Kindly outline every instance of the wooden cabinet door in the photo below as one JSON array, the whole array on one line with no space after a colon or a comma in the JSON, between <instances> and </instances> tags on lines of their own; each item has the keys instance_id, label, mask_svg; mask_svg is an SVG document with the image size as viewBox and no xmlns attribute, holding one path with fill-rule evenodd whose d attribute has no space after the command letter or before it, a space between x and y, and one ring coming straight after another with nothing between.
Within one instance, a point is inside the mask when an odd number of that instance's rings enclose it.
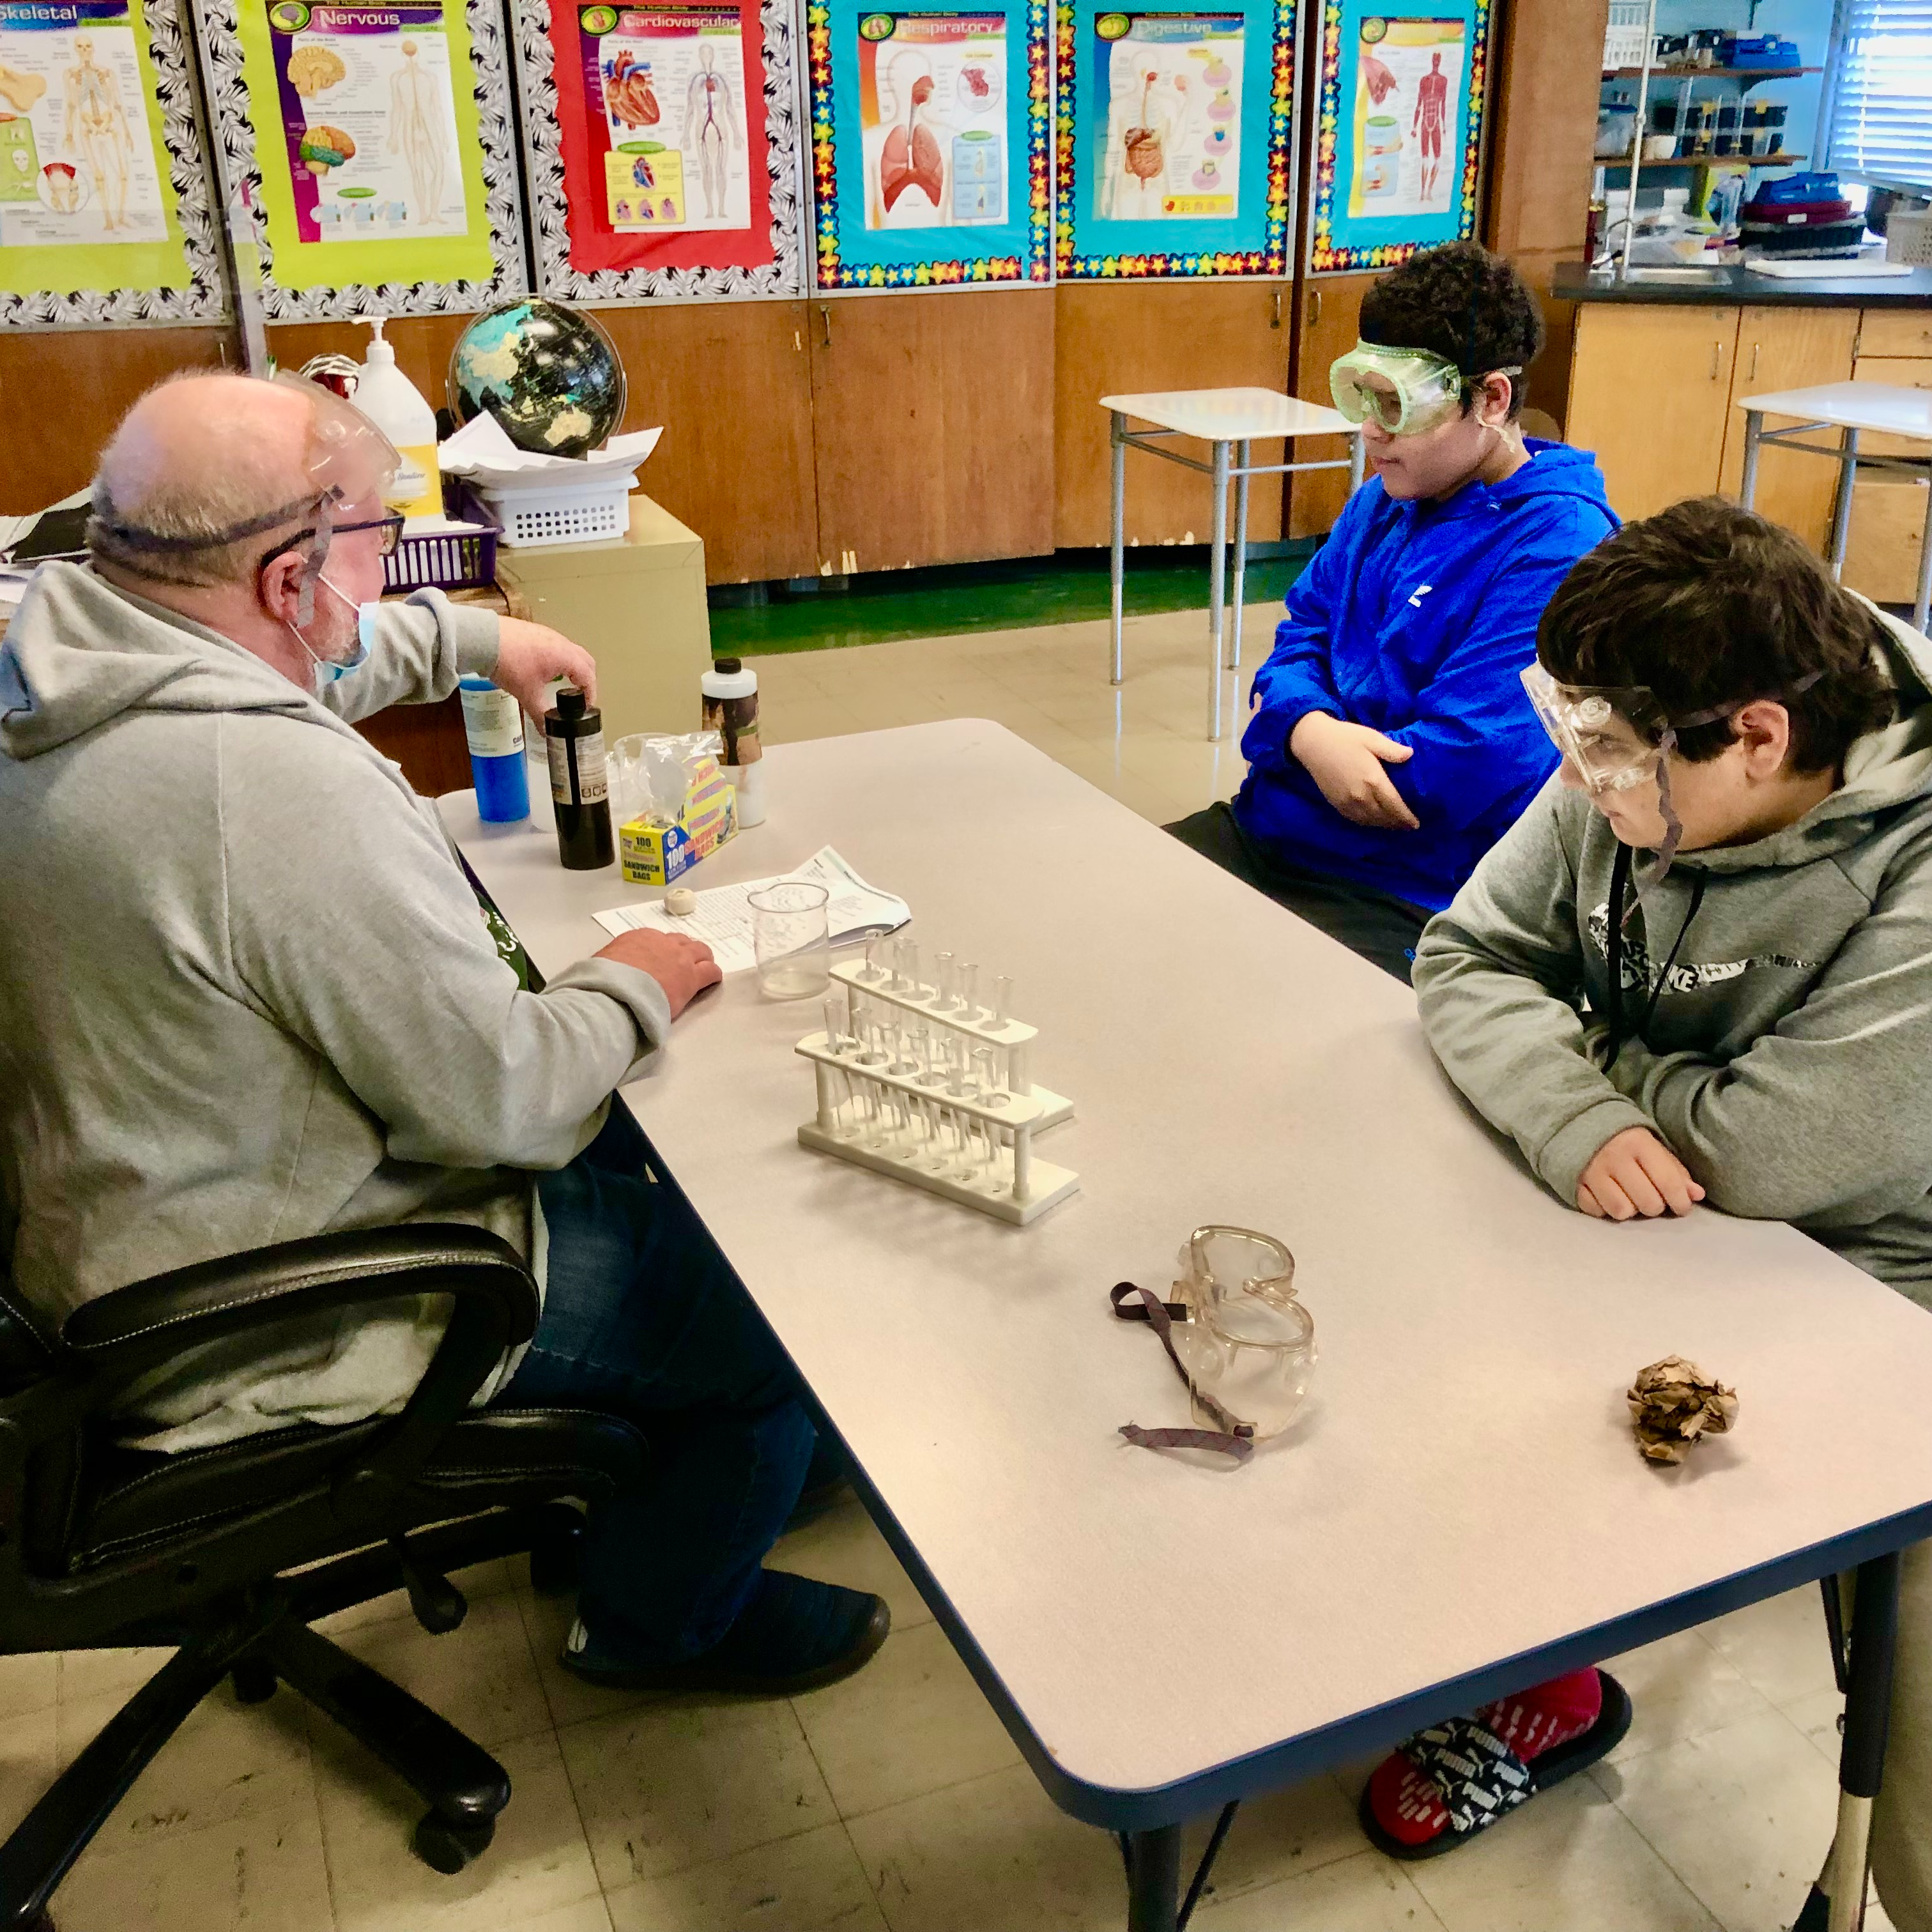
<instances>
[{"instance_id":1,"label":"wooden cabinet door","mask_svg":"<svg viewBox=\"0 0 1932 1932\"><path fill-rule=\"evenodd\" d=\"M1746 419L1738 401L1747 397L1850 380L1858 328L1858 312L1845 308L1765 306L1742 310L1720 484L1722 492L1736 497L1741 490ZM1837 465L1817 456L1771 448L1761 452L1753 506L1760 513L1792 530L1821 555L1826 548L1838 474ZM1790 427L1789 419L1772 418L1767 427ZM1828 443L1836 439L1827 434L1815 440Z\"/></svg>"},{"instance_id":2,"label":"wooden cabinet door","mask_svg":"<svg viewBox=\"0 0 1932 1932\"><path fill-rule=\"evenodd\" d=\"M1065 283L1054 290L1057 340L1054 380L1056 544L1066 548L1110 543L1111 458L1108 413L1098 406L1102 395L1226 387L1258 387L1285 392L1290 359L1286 287L1279 281L1144 282ZM1208 478L1130 450L1126 458L1126 530L1130 543L1207 542L1212 528L1211 490ZM1258 478L1250 485L1249 530L1252 540L1273 539L1280 535L1280 478ZM1254 461L1282 461L1277 442L1253 446ZM1206 460L1210 446L1180 442L1180 452Z\"/></svg>"},{"instance_id":3,"label":"wooden cabinet door","mask_svg":"<svg viewBox=\"0 0 1932 1932\"><path fill-rule=\"evenodd\" d=\"M1054 352L1053 292L1046 290L991 290L814 300L808 320L819 538L818 570L832 574L1044 554L1054 548L1052 397Z\"/></svg>"},{"instance_id":4,"label":"wooden cabinet door","mask_svg":"<svg viewBox=\"0 0 1932 1932\"><path fill-rule=\"evenodd\" d=\"M1658 304L1582 304L1578 316L1566 437L1571 446L1595 453L1614 508L1624 520L1640 519L1684 498L1712 494L1719 486L1738 332L1738 308Z\"/></svg>"},{"instance_id":5,"label":"wooden cabinet door","mask_svg":"<svg viewBox=\"0 0 1932 1932\"><path fill-rule=\"evenodd\" d=\"M1333 407L1328 374L1331 363L1353 349L1358 338L1360 311L1364 296L1380 276L1364 274L1312 278L1304 287L1294 392L1301 400ZM1295 537L1322 536L1332 528L1348 496L1350 485L1348 470L1321 471L1290 478L1288 535ZM1313 461L1348 457L1351 439L1310 438L1297 442L1294 460Z\"/></svg>"},{"instance_id":6,"label":"wooden cabinet door","mask_svg":"<svg viewBox=\"0 0 1932 1932\"><path fill-rule=\"evenodd\" d=\"M1932 354L1914 357L1876 356L1861 352L1852 365L1852 380L1898 388L1932 390ZM1910 438L1876 433L1862 433L1858 447L1862 455L1899 455L1923 458L1928 452L1924 442Z\"/></svg>"}]
</instances>

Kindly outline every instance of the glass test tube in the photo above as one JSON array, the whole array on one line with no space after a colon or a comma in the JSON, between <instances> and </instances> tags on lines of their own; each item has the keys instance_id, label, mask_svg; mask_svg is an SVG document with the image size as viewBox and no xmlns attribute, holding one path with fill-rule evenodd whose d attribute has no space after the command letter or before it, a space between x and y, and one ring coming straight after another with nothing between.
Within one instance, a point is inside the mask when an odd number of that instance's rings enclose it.
<instances>
[{"instance_id":1,"label":"glass test tube","mask_svg":"<svg viewBox=\"0 0 1932 1932\"><path fill-rule=\"evenodd\" d=\"M978 968L976 964L965 963L960 969L959 992L963 1006L963 1017L969 1022L976 1022L980 1017L977 998Z\"/></svg>"},{"instance_id":2,"label":"glass test tube","mask_svg":"<svg viewBox=\"0 0 1932 1932\"><path fill-rule=\"evenodd\" d=\"M902 970L904 982L902 990L909 992L916 998L922 990L920 978L920 954L917 945L909 941L904 944Z\"/></svg>"},{"instance_id":3,"label":"glass test tube","mask_svg":"<svg viewBox=\"0 0 1932 1932\"><path fill-rule=\"evenodd\" d=\"M994 1011L996 1022L1004 1028L1012 1019L1011 1002L1012 980L1010 976L995 976L994 979Z\"/></svg>"},{"instance_id":4,"label":"glass test tube","mask_svg":"<svg viewBox=\"0 0 1932 1932\"><path fill-rule=\"evenodd\" d=\"M1004 1106L1007 1097L998 1088L995 1071L995 1050L988 1046L976 1048L973 1054L976 1086L980 1096L990 1105Z\"/></svg>"},{"instance_id":5,"label":"glass test tube","mask_svg":"<svg viewBox=\"0 0 1932 1932\"><path fill-rule=\"evenodd\" d=\"M878 937L868 938L866 942L866 961L863 976L868 982L874 982L886 975L886 970L878 964L877 954L882 941Z\"/></svg>"},{"instance_id":6,"label":"glass test tube","mask_svg":"<svg viewBox=\"0 0 1932 1932\"><path fill-rule=\"evenodd\" d=\"M844 1051L844 1036L839 1024L838 1001L836 995L826 999L824 1009L826 1047L835 1054Z\"/></svg>"},{"instance_id":7,"label":"glass test tube","mask_svg":"<svg viewBox=\"0 0 1932 1932\"><path fill-rule=\"evenodd\" d=\"M950 952L938 952L934 956L934 1006L941 1009L949 1009L953 1003L953 954Z\"/></svg>"}]
</instances>

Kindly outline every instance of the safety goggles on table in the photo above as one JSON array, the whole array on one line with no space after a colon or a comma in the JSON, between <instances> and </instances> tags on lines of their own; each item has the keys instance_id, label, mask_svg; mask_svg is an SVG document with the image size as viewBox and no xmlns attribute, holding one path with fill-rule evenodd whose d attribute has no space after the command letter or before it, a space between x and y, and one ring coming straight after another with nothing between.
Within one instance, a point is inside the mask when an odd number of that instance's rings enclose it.
<instances>
[{"instance_id":1,"label":"safety goggles on table","mask_svg":"<svg viewBox=\"0 0 1932 1932\"><path fill-rule=\"evenodd\" d=\"M1335 407L1352 424L1360 424L1372 416L1388 433L1398 436L1421 434L1460 414L1464 396L1479 379L1466 377L1453 362L1426 350L1385 346L1358 340L1354 349L1330 364L1330 383ZM1521 368L1512 365L1490 373L1518 375Z\"/></svg>"}]
</instances>

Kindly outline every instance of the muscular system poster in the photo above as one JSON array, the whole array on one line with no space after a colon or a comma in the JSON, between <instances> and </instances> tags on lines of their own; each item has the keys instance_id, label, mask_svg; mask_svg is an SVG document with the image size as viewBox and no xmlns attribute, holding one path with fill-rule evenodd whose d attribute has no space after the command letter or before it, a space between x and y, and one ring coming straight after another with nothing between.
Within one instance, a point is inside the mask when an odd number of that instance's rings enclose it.
<instances>
[{"instance_id":1,"label":"muscular system poster","mask_svg":"<svg viewBox=\"0 0 1932 1932\"><path fill-rule=\"evenodd\" d=\"M139 0L0 0L0 292L59 286L100 290L184 286L188 280L160 133L154 83Z\"/></svg>"}]
</instances>

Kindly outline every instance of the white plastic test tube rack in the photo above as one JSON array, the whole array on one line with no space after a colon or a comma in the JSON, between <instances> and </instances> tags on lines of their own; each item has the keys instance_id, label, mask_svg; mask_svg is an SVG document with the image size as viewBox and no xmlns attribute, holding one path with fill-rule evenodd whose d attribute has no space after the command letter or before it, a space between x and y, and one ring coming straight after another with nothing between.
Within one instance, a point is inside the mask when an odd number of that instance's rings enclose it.
<instances>
[{"instance_id":1,"label":"white plastic test tube rack","mask_svg":"<svg viewBox=\"0 0 1932 1932\"><path fill-rule=\"evenodd\" d=\"M843 986L848 1000L848 1032L860 1033L869 1006L898 1009L913 1016L912 1025L944 1030L939 1037L962 1036L970 1052L982 1046L993 1049L1004 1091L1040 1102L1040 1113L1033 1131L1042 1132L1071 1118L1074 1106L1070 1099L1033 1082L1030 1073L1031 1047L1039 1029L1000 1015L993 981L969 994L951 982L953 975L942 968L929 982L910 972L903 974L882 958L842 962L830 969L835 987ZM872 946L868 954L879 954L882 949Z\"/></svg>"}]
</instances>

